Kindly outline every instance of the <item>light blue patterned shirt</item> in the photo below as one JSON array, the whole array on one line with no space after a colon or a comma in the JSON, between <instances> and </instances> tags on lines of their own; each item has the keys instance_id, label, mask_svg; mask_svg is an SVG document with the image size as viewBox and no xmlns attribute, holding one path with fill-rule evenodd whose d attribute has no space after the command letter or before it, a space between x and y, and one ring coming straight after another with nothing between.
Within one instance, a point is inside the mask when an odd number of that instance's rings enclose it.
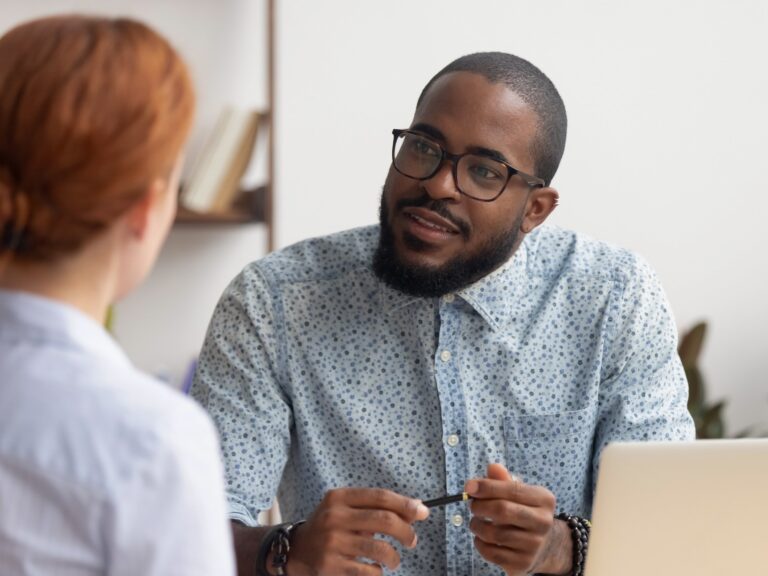
<instances>
[{"instance_id":1,"label":"light blue patterned shirt","mask_svg":"<svg viewBox=\"0 0 768 576\"><path fill-rule=\"evenodd\" d=\"M248 524L278 496L283 515L288 521L308 517L328 489L347 486L383 487L405 495L425 499L462 491L466 479L485 475L487 463L500 462L525 481L546 486L556 494L558 511L589 516L599 454L608 442L618 440L674 440L694 438L693 425L686 408L687 385L676 351L677 331L663 291L649 266L632 253L556 228L542 227L528 235L515 255L501 268L457 293L432 299L408 296L381 284L370 268L379 228L367 227L299 243L250 265L229 285L213 314L192 393L208 410L220 430L224 453L231 517ZM485 562L474 549L466 503L433 509L429 519L416 527L420 542L415 550L402 550L401 575L500 575L501 569Z\"/></svg>"}]
</instances>

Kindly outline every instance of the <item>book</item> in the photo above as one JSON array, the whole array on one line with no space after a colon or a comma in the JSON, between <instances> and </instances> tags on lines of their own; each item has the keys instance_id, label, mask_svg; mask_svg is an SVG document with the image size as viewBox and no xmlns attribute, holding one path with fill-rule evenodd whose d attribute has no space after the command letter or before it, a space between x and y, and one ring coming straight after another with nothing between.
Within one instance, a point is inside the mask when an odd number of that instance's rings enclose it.
<instances>
[{"instance_id":1,"label":"book","mask_svg":"<svg viewBox=\"0 0 768 576\"><path fill-rule=\"evenodd\" d=\"M253 154L259 121L259 114L256 110L238 109L228 106L220 114L210 138L206 143L191 174L188 186L185 187L180 200L184 207L200 213L225 212L231 205L238 192L240 182Z\"/></svg>"},{"instance_id":2,"label":"book","mask_svg":"<svg viewBox=\"0 0 768 576\"><path fill-rule=\"evenodd\" d=\"M214 188L210 185L211 166L214 159L218 154L217 150L232 112L232 108L225 108L219 116L212 132L197 159L187 183L183 188L180 200L182 206L194 211L205 212L207 207L211 204Z\"/></svg>"},{"instance_id":3,"label":"book","mask_svg":"<svg viewBox=\"0 0 768 576\"><path fill-rule=\"evenodd\" d=\"M191 389L194 379L195 374L197 367L197 358L193 358L189 365L185 374L182 381L180 389L183 394L188 395Z\"/></svg>"},{"instance_id":4,"label":"book","mask_svg":"<svg viewBox=\"0 0 768 576\"><path fill-rule=\"evenodd\" d=\"M235 153L228 166L217 189L210 211L218 213L227 212L232 206L240 190L240 184L253 156L260 117L258 113L253 111L242 119L242 133Z\"/></svg>"}]
</instances>

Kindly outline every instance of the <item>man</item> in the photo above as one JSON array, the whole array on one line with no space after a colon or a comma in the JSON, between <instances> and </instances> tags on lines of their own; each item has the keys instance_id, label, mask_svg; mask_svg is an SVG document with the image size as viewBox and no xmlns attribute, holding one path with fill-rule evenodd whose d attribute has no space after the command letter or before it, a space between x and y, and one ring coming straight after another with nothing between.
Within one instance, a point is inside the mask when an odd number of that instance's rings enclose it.
<instances>
[{"instance_id":1,"label":"man","mask_svg":"<svg viewBox=\"0 0 768 576\"><path fill-rule=\"evenodd\" d=\"M686 409L687 385L676 354L676 328L661 288L646 264L631 254L559 229L540 227L558 203L558 192L550 185L565 147L566 117L563 102L552 83L532 64L509 54L481 53L460 58L438 73L423 90L409 129L394 131L393 158L381 198L380 225L299 243L249 266L230 284L215 312L202 353L193 395L208 409L220 429L240 574L252 574L267 554L291 576L396 573L407 575L578 574L583 564L583 521L554 519L557 513L589 517L599 455L606 443L617 440L693 438L693 426ZM278 495L285 521L307 521L291 530L271 531L257 526L256 517ZM427 510L419 501L464 491L473 499Z\"/></svg>"}]
</instances>

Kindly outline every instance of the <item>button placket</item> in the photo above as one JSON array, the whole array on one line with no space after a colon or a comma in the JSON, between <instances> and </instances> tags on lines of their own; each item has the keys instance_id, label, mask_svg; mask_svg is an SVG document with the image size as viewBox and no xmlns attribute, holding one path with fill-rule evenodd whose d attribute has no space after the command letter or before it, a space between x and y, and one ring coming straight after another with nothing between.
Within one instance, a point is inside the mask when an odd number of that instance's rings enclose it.
<instances>
[{"instance_id":1,"label":"button placket","mask_svg":"<svg viewBox=\"0 0 768 576\"><path fill-rule=\"evenodd\" d=\"M454 356L455 351L460 350L462 318L462 306L449 305L452 295L444 295L438 307L439 317L439 331L436 348L433 358L436 382L441 406L443 445L445 453L445 494L460 492L470 474L466 441L467 427L467 415L465 411L464 391L461 381L461 369L459 356ZM471 572L471 561L473 546L473 537L470 531L463 529L465 518L456 512L463 506L448 506L442 513L448 529L446 543L447 549L463 552L461 559L449 573L455 576Z\"/></svg>"}]
</instances>

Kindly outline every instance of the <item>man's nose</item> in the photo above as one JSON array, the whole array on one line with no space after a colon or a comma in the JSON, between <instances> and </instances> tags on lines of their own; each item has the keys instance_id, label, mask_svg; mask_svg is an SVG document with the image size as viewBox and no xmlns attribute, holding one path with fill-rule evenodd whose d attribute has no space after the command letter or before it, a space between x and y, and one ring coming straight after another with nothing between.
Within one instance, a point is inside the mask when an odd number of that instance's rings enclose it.
<instances>
[{"instance_id":1,"label":"man's nose","mask_svg":"<svg viewBox=\"0 0 768 576\"><path fill-rule=\"evenodd\" d=\"M459 200L461 195L456 184L453 173L453 166L451 160L444 159L437 171L433 176L422 183L425 190L432 199L441 200Z\"/></svg>"}]
</instances>

